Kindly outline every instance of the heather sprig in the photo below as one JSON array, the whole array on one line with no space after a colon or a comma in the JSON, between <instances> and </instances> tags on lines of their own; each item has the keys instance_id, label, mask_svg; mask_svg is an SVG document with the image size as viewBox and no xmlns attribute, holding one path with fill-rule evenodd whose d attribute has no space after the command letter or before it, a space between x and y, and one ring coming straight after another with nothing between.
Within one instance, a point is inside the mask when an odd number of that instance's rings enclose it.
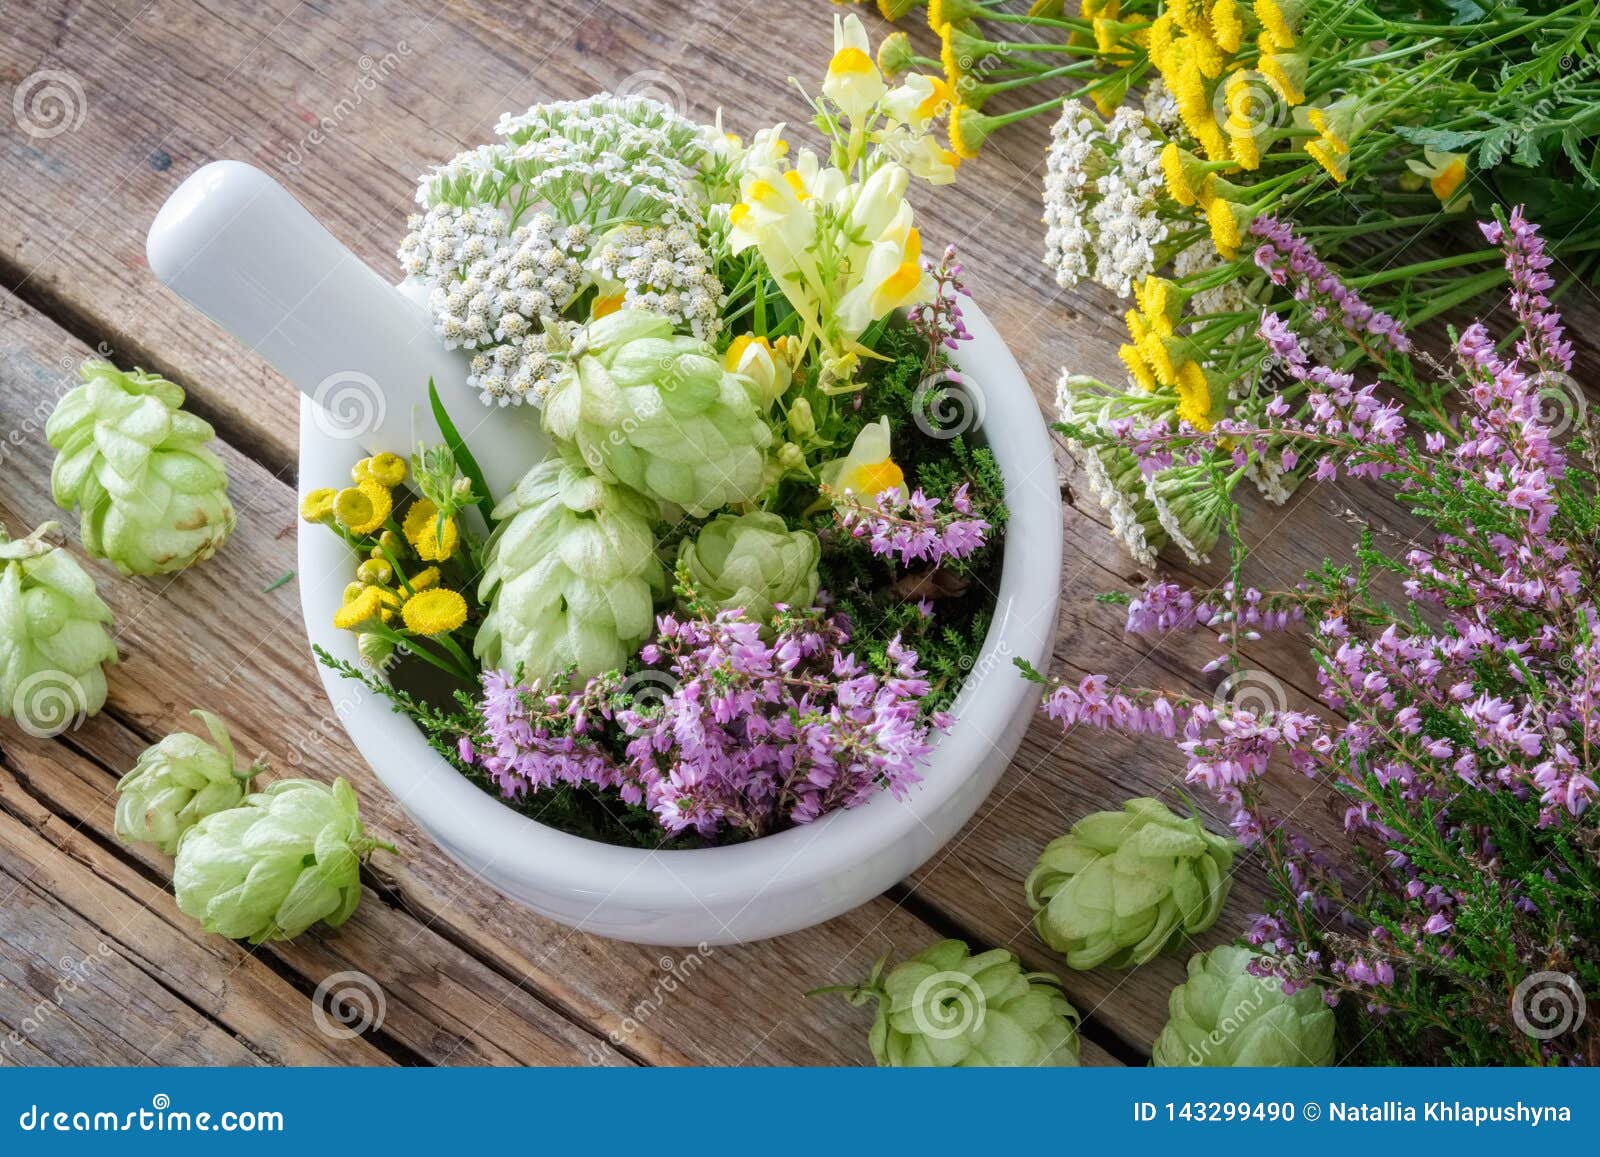
<instances>
[{"instance_id":1,"label":"heather sprig","mask_svg":"<svg viewBox=\"0 0 1600 1157\"><path fill-rule=\"evenodd\" d=\"M948 512L939 509L944 503L918 488L903 499L897 491L887 489L871 500L848 491L830 496L838 523L854 538L866 540L873 555L897 561L901 567L924 566L935 569L948 561L960 561L984 546L990 523L975 513L968 483L963 483L949 495Z\"/></svg>"},{"instance_id":2,"label":"heather sprig","mask_svg":"<svg viewBox=\"0 0 1600 1157\"><path fill-rule=\"evenodd\" d=\"M1503 252L1520 331L1510 349L1477 323L1455 337L1456 371L1447 383L1448 424L1417 426L1347 372L1324 364L1269 313L1261 333L1281 355L1295 398L1277 397L1257 425L1227 424L1179 438L1125 424L1122 444L1139 456L1221 453L1273 437L1323 477L1350 475L1381 479L1433 532L1392 555L1367 531L1351 565L1326 564L1293 590L1259 591L1237 581L1206 595L1157 582L1128 603L1128 630L1143 633L1217 629L1225 652L1218 665L1246 674L1245 649L1262 629L1304 629L1324 711L1236 692L1231 678L1215 698L1115 685L1099 674L1051 689L1044 710L1066 728L1082 724L1169 737L1183 761L1187 782L1203 787L1228 814L1236 836L1263 859L1279 901L1251 923L1250 942L1270 954L1263 968L1291 986L1320 983L1349 1009L1350 1041L1367 1060L1469 1063L1595 1061L1600 1042L1593 1025L1569 1023L1555 1036L1528 1032L1527 979L1549 976L1593 997L1600 989L1600 807L1600 726L1594 719L1600 680L1596 479L1588 470L1595 432L1582 422L1565 430L1572 353L1549 299L1549 261L1537 229L1519 209L1482 230ZM1342 796L1345 838L1329 848L1298 829L1269 773L1282 765ZM1340 286L1322 283L1314 291L1373 335ZM1405 345L1381 325L1376 335L1403 358Z\"/></svg>"},{"instance_id":3,"label":"heather sprig","mask_svg":"<svg viewBox=\"0 0 1600 1157\"><path fill-rule=\"evenodd\" d=\"M485 672L475 732L465 735L460 756L483 767L506 798L564 785L616 791L625 804L647 806L669 837L692 829L703 838L734 833L754 837L813 820L836 808L858 806L885 789L901 798L920 778L915 766L931 749L931 732L949 725L942 712L925 718L919 705L931 688L915 654L892 639L877 667L852 650L849 624L823 607L779 610L768 631L736 610L713 612L686 594L689 612L659 617L655 639L641 650L642 670L626 678L616 671L575 685L559 678L520 683L508 672Z\"/></svg>"}]
</instances>

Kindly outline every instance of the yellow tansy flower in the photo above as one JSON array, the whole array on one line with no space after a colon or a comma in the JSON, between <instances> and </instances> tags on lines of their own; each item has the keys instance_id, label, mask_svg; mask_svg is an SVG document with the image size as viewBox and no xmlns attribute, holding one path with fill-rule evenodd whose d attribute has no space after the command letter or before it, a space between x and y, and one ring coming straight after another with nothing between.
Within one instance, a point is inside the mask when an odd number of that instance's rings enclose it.
<instances>
[{"instance_id":1,"label":"yellow tansy flower","mask_svg":"<svg viewBox=\"0 0 1600 1157\"><path fill-rule=\"evenodd\" d=\"M1193 33L1205 29L1206 15L1203 0L1168 0L1166 7L1173 15L1174 22L1187 32Z\"/></svg>"},{"instance_id":2,"label":"yellow tansy flower","mask_svg":"<svg viewBox=\"0 0 1600 1157\"><path fill-rule=\"evenodd\" d=\"M1128 370L1135 383L1146 391L1154 391L1158 385L1153 372L1136 347L1130 344L1122 344L1118 350L1118 356Z\"/></svg>"},{"instance_id":3,"label":"yellow tansy flower","mask_svg":"<svg viewBox=\"0 0 1600 1157\"><path fill-rule=\"evenodd\" d=\"M1251 209L1223 197L1215 197L1206 205L1206 213L1213 243L1219 254L1230 261L1236 257L1241 241L1254 217L1254 213Z\"/></svg>"},{"instance_id":4,"label":"yellow tansy flower","mask_svg":"<svg viewBox=\"0 0 1600 1157\"><path fill-rule=\"evenodd\" d=\"M1173 66L1174 30L1174 22L1170 10L1165 10L1151 23L1148 50L1149 57L1168 82L1169 88L1173 86L1168 75Z\"/></svg>"},{"instance_id":5,"label":"yellow tansy flower","mask_svg":"<svg viewBox=\"0 0 1600 1157\"><path fill-rule=\"evenodd\" d=\"M1263 54L1258 62L1258 68L1281 98L1292 107L1305 102L1305 86L1307 71L1307 62L1303 56L1295 53L1280 53Z\"/></svg>"},{"instance_id":6,"label":"yellow tansy flower","mask_svg":"<svg viewBox=\"0 0 1600 1157\"><path fill-rule=\"evenodd\" d=\"M897 76L911 67L914 63L915 53L906 32L901 31L890 34L882 40L876 54L876 59L879 69L887 76Z\"/></svg>"},{"instance_id":7,"label":"yellow tansy flower","mask_svg":"<svg viewBox=\"0 0 1600 1157\"><path fill-rule=\"evenodd\" d=\"M1162 171L1168 194L1181 205L1194 205L1208 195L1208 186L1214 182L1214 177L1207 171L1203 162L1173 141L1169 141L1163 148L1160 159Z\"/></svg>"},{"instance_id":8,"label":"yellow tansy flower","mask_svg":"<svg viewBox=\"0 0 1600 1157\"><path fill-rule=\"evenodd\" d=\"M1231 158L1245 171L1256 171L1260 164L1260 151L1254 133L1248 130L1235 132L1234 123L1230 120L1228 124L1228 144Z\"/></svg>"},{"instance_id":9,"label":"yellow tansy flower","mask_svg":"<svg viewBox=\"0 0 1600 1157\"><path fill-rule=\"evenodd\" d=\"M381 586L386 585L393 580L393 569L388 562L380 559L369 558L359 565L356 572L357 579L362 583Z\"/></svg>"},{"instance_id":10,"label":"yellow tansy flower","mask_svg":"<svg viewBox=\"0 0 1600 1157\"><path fill-rule=\"evenodd\" d=\"M881 16L889 22L893 22L905 15L913 8L917 6L918 0L877 0L876 6Z\"/></svg>"},{"instance_id":11,"label":"yellow tansy flower","mask_svg":"<svg viewBox=\"0 0 1600 1157\"><path fill-rule=\"evenodd\" d=\"M984 114L966 105L958 104L952 108L947 127L948 136L952 150L962 159L971 159L977 156L980 149L995 126L996 118Z\"/></svg>"},{"instance_id":12,"label":"yellow tansy flower","mask_svg":"<svg viewBox=\"0 0 1600 1157\"><path fill-rule=\"evenodd\" d=\"M440 579L440 573L437 567L428 567L414 575L408 580L408 584L413 591L421 591L431 589L439 585Z\"/></svg>"},{"instance_id":13,"label":"yellow tansy flower","mask_svg":"<svg viewBox=\"0 0 1600 1157\"><path fill-rule=\"evenodd\" d=\"M347 605L354 599L367 589L367 584L357 581L353 581L344 588L341 598L341 605Z\"/></svg>"},{"instance_id":14,"label":"yellow tansy flower","mask_svg":"<svg viewBox=\"0 0 1600 1157\"><path fill-rule=\"evenodd\" d=\"M407 462L399 455L384 451L367 460L367 476L384 487L392 488L399 485L405 480L407 473Z\"/></svg>"},{"instance_id":15,"label":"yellow tansy flower","mask_svg":"<svg viewBox=\"0 0 1600 1157\"><path fill-rule=\"evenodd\" d=\"M1304 151L1314 160L1338 183L1343 183L1347 179L1349 159L1347 150L1341 151L1324 139L1319 138L1305 142Z\"/></svg>"},{"instance_id":16,"label":"yellow tansy flower","mask_svg":"<svg viewBox=\"0 0 1600 1157\"><path fill-rule=\"evenodd\" d=\"M370 621L381 618L384 608L382 593L377 587L366 586L357 596L346 603L336 612L332 622L337 629L350 630Z\"/></svg>"},{"instance_id":17,"label":"yellow tansy flower","mask_svg":"<svg viewBox=\"0 0 1600 1157\"><path fill-rule=\"evenodd\" d=\"M1285 48L1295 44L1299 27L1304 15L1304 5L1302 0L1254 0L1254 11L1264 30L1271 35L1275 43Z\"/></svg>"},{"instance_id":18,"label":"yellow tansy flower","mask_svg":"<svg viewBox=\"0 0 1600 1157\"><path fill-rule=\"evenodd\" d=\"M369 477L352 487L339 491L334 500L334 513L339 523L349 532L356 535L368 535L380 529L392 511L393 502L390 491Z\"/></svg>"},{"instance_id":19,"label":"yellow tansy flower","mask_svg":"<svg viewBox=\"0 0 1600 1157\"><path fill-rule=\"evenodd\" d=\"M1211 389L1204 370L1197 362L1191 361L1180 367L1175 386L1178 398L1177 416L1201 432L1210 430L1213 424L1211 417L1212 399Z\"/></svg>"},{"instance_id":20,"label":"yellow tansy flower","mask_svg":"<svg viewBox=\"0 0 1600 1157\"><path fill-rule=\"evenodd\" d=\"M313 523L326 523L333 518L335 500L337 492L332 488L325 487L310 491L303 499L300 508L300 516L306 521Z\"/></svg>"},{"instance_id":21,"label":"yellow tansy flower","mask_svg":"<svg viewBox=\"0 0 1600 1157\"><path fill-rule=\"evenodd\" d=\"M1219 47L1229 54L1236 53L1242 45L1245 31L1242 17L1237 0L1216 0L1210 11L1210 24L1212 33Z\"/></svg>"},{"instance_id":22,"label":"yellow tansy flower","mask_svg":"<svg viewBox=\"0 0 1600 1157\"><path fill-rule=\"evenodd\" d=\"M465 623L468 610L466 602L460 593L444 588L435 588L419 592L406 600L401 611L402 618L408 630L418 635L431 636L447 633L457 629Z\"/></svg>"},{"instance_id":23,"label":"yellow tansy flower","mask_svg":"<svg viewBox=\"0 0 1600 1157\"><path fill-rule=\"evenodd\" d=\"M976 0L927 0L927 21L931 30L937 34L942 32L945 27L952 24L961 24L982 14L983 10Z\"/></svg>"},{"instance_id":24,"label":"yellow tansy flower","mask_svg":"<svg viewBox=\"0 0 1600 1157\"><path fill-rule=\"evenodd\" d=\"M452 518L444 518L442 542L439 536L438 507L429 499L418 499L407 511L403 526L404 534L422 561L445 561L452 556L459 542L458 528Z\"/></svg>"}]
</instances>

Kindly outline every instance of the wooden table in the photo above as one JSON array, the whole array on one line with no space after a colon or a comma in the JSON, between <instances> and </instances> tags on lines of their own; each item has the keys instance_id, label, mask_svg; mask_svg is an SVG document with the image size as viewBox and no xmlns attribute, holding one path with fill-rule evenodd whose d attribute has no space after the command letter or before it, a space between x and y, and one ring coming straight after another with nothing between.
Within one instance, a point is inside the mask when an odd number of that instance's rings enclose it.
<instances>
[{"instance_id":1,"label":"wooden table","mask_svg":"<svg viewBox=\"0 0 1600 1157\"><path fill-rule=\"evenodd\" d=\"M1042 845L1084 813L1144 793L1174 799L1179 765L1169 746L1034 724L1014 765L979 815L926 868L882 897L815 930L704 956L606 941L537 918L470 879L408 822L346 739L315 676L293 583L266 589L294 564L297 393L271 370L160 287L144 264L144 233L158 207L186 175L213 158L243 158L275 174L341 239L388 278L418 172L487 136L501 111L610 88L681 96L689 114L708 118L720 104L733 131L804 118L787 76L816 81L830 52L830 5L715 0L426 3L181 0L25 0L5 5L0 58L0 427L0 516L15 535L53 516L42 421L90 352L172 376L219 432L241 521L219 557L179 577L128 581L94 565L122 653L105 712L54 740L36 740L0 720L0 1021L5 1061L46 1064L863 1064L869 1011L800 996L807 987L858 980L885 951L904 955L943 935L1014 949L1033 967L1059 972L1081 1012L1087 1064L1143 1063L1182 970L1182 953L1130 972L1071 973L1032 936L1020 884ZM223 713L243 751L266 750L281 770L353 781L370 827L402 852L373 860L359 913L341 930L253 950L203 933L173 905L166 858L113 837L114 782L146 744L191 722L196 705ZM996 140L953 188L918 192L925 236L962 245L972 290L1011 343L1047 409L1061 365L1115 379L1120 306L1096 287L1061 292L1040 263L1039 178L1048 126L1042 119ZM1105 535L1099 508L1070 488L1058 671L1093 671L1211 693L1203 639L1136 645L1094 593L1133 590L1147 577ZM1284 584L1355 536L1339 514L1346 504L1409 530L1377 492L1306 488L1285 511L1257 511L1249 525L1257 581ZM312 1001L320 985L347 971L370 976L385 996L382 1026L348 1040L319 1028ZM62 131L30 137L8 119L17 86L49 82L67 95ZM1265 895L1260 867L1245 859L1224 918L1196 948L1232 939ZM1306 663L1276 639L1251 657L1301 705L1315 688ZM1296 818L1336 839L1338 803L1323 790L1285 781L1283 792L1305 795ZM1189 582L1211 586L1223 571L1163 560Z\"/></svg>"}]
</instances>

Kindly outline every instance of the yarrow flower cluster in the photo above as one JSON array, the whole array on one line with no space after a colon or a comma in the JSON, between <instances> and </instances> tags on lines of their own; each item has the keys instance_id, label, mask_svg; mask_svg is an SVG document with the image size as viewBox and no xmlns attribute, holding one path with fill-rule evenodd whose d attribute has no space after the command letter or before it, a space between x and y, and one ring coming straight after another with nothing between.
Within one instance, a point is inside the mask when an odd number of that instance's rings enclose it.
<instances>
[{"instance_id":1,"label":"yarrow flower cluster","mask_svg":"<svg viewBox=\"0 0 1600 1157\"><path fill-rule=\"evenodd\" d=\"M1600 608L1593 599L1600 572L1592 478L1575 475L1546 396L1551 378L1571 369L1571 347L1546 295L1552 284L1543 241L1519 209L1482 231L1503 250L1521 335L1512 355L1502 352L1481 322L1460 334L1451 402L1461 415L1450 423L1413 431L1397 409L1343 371L1316 364L1282 321L1265 313L1261 334L1305 392L1294 405L1276 398L1264 428L1221 422L1212 434L1236 445L1277 436L1311 464L1317 478L1342 474L1390 481L1403 502L1433 523L1434 538L1380 564L1369 540L1359 570L1325 566L1293 590L1265 591L1234 585L1200 596L1163 581L1144 590L1129 606L1127 629L1144 634L1211 628L1227 653L1210 667L1242 665L1241 650L1261 635L1306 620L1324 714L1246 697L1208 701L1146 688L1115 687L1098 674L1051 690L1044 711L1067 727L1083 724L1167 737L1183 757L1188 782L1205 788L1227 810L1240 840L1261 850L1286 902L1256 921L1250 939L1276 954L1269 969L1295 983L1319 982L1379 1013L1433 999L1453 1012L1397 1030L1394 1040L1414 1049L1418 1037L1484 1060L1525 1040L1503 1007L1483 1007L1486 974L1510 991L1528 971L1570 968L1593 984L1600 972L1567 954L1573 905L1587 911L1600 876L1600 861L1561 850L1599 847L1595 704L1600 693ZM1376 878L1369 887L1287 824L1268 770L1279 762L1343 794L1345 831ZM1274 235L1272 249L1340 314L1353 337L1404 351L1410 343L1322 269L1313 255ZM1172 440L1130 430L1124 448L1130 456L1172 453ZM1390 608L1377 593L1374 573L1398 572L1404 603ZM1581 1040L1527 1045L1535 1062L1581 1052ZM1572 435L1587 456L1593 432L1581 427ZM1476 1036L1484 1018L1504 1027Z\"/></svg>"},{"instance_id":2,"label":"yarrow flower cluster","mask_svg":"<svg viewBox=\"0 0 1600 1157\"><path fill-rule=\"evenodd\" d=\"M406 273L428 287L430 311L445 347L475 350L467 382L488 405L541 404L566 365L562 354L583 317L582 303L595 315L625 307L657 313L700 339L716 338L726 297L710 256L698 237L711 184L725 180L722 161L711 158L701 129L655 100L601 95L583 100L539 105L496 126L503 142L468 151L423 177L416 197L426 211L411 218L398 255ZM609 231L596 238L597 222Z\"/></svg>"},{"instance_id":3,"label":"yarrow flower cluster","mask_svg":"<svg viewBox=\"0 0 1600 1157\"><path fill-rule=\"evenodd\" d=\"M561 783L619 789L624 800L649 807L669 834L692 829L706 837L731 829L758 836L793 823L807 823L836 808L858 806L885 789L901 797L919 780L916 765L932 748L930 731L949 725L944 716L921 720L917 703L930 689L914 653L891 641L885 670L873 671L849 648L850 630L842 620L817 609L781 614L772 633L733 610L707 618L664 616L640 659L657 671L626 680L613 672L570 692L557 682L517 686L505 672L484 674L483 735L470 739L467 747L508 796ZM638 702L629 692L633 687L670 690L648 702ZM602 731L613 723L619 738L609 746Z\"/></svg>"},{"instance_id":4,"label":"yarrow flower cluster","mask_svg":"<svg viewBox=\"0 0 1600 1157\"><path fill-rule=\"evenodd\" d=\"M722 307L727 299L710 255L690 228L677 224L668 226L627 225L603 237L588 262L587 269L596 278L602 297L622 308L640 309L663 316L701 340L714 340L722 330Z\"/></svg>"},{"instance_id":5,"label":"yarrow flower cluster","mask_svg":"<svg viewBox=\"0 0 1600 1157\"><path fill-rule=\"evenodd\" d=\"M1130 294L1134 283L1154 271L1163 259L1158 249L1170 234L1165 219L1157 210L1162 190L1160 147L1139 109L1119 108L1107 123L1080 102L1068 102L1053 130L1044 179L1044 219L1046 226L1046 263L1055 270L1057 283L1068 288L1090 277L1121 297Z\"/></svg>"}]
</instances>

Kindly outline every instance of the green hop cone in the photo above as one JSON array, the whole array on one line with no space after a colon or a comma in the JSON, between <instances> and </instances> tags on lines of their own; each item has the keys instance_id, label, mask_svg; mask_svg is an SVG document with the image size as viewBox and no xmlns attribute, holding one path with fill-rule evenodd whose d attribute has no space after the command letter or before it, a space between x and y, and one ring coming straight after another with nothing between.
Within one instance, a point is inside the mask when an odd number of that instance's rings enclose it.
<instances>
[{"instance_id":1,"label":"green hop cone","mask_svg":"<svg viewBox=\"0 0 1600 1157\"><path fill-rule=\"evenodd\" d=\"M587 464L607 482L617 482L703 517L722 507L756 498L764 488L765 456L773 437L757 385L747 377L726 371L711 345L691 337L674 335L670 321L638 310L621 310L589 324L573 343L567 368L545 402L542 421L549 434L575 444Z\"/></svg>"},{"instance_id":2,"label":"green hop cone","mask_svg":"<svg viewBox=\"0 0 1600 1157\"><path fill-rule=\"evenodd\" d=\"M844 992L853 1005L876 999L877 1013L868 1038L872 1054L881 1067L969 1067L1072 1066L1079 1064L1078 1013L1064 996L1058 978L1045 973L1026 973L1015 956L1002 948L973 955L961 940L943 940L921 951L884 976L882 959L864 984L856 988L816 990Z\"/></svg>"},{"instance_id":3,"label":"green hop cone","mask_svg":"<svg viewBox=\"0 0 1600 1157\"><path fill-rule=\"evenodd\" d=\"M1209 928L1219 916L1230 886L1229 872L1238 845L1233 840L1207 832L1196 817L1178 817L1157 799L1133 798L1120 811L1097 812L1085 817L1047 846L1024 885L1038 934L1052 949L1064 955L1071 968L1126 967L1147 962L1184 934L1194 934Z\"/></svg>"},{"instance_id":4,"label":"green hop cone","mask_svg":"<svg viewBox=\"0 0 1600 1157\"><path fill-rule=\"evenodd\" d=\"M665 592L665 573L655 553L656 503L626 488L602 481L576 460L558 455L536 465L492 512L499 523L487 546L479 599L490 607L475 640L475 653L486 669L514 670L520 663L525 678L548 678L572 669L580 679L623 667L652 630L655 598Z\"/></svg>"},{"instance_id":5,"label":"green hop cone","mask_svg":"<svg viewBox=\"0 0 1600 1157\"><path fill-rule=\"evenodd\" d=\"M286 779L245 797L244 805L205 816L179 838L172 881L179 909L199 921L207 932L255 943L293 938L319 921L336 928L348 919L360 901L359 866L375 847L394 848L364 835L354 790L341 778L330 787L310 780Z\"/></svg>"},{"instance_id":6,"label":"green hop cone","mask_svg":"<svg viewBox=\"0 0 1600 1157\"><path fill-rule=\"evenodd\" d=\"M694 539L681 543L679 561L687 571L693 591L699 599L720 610L741 609L748 620L764 624L772 622L776 603L803 610L814 603L819 589L818 564L822 547L816 535L809 530L790 531L781 516L763 511L736 516L722 513L701 529Z\"/></svg>"},{"instance_id":7,"label":"green hop cone","mask_svg":"<svg viewBox=\"0 0 1600 1157\"><path fill-rule=\"evenodd\" d=\"M125 574L152 575L180 570L211 556L226 540L236 523L223 462L204 445L215 437L211 425L181 409L185 394L178 385L145 371L121 372L108 362L90 359L79 370L85 381L62 397L45 426L46 437L58 454L52 473L52 496L63 509L79 508L83 544L89 555L108 559Z\"/></svg>"},{"instance_id":8,"label":"green hop cone","mask_svg":"<svg viewBox=\"0 0 1600 1157\"><path fill-rule=\"evenodd\" d=\"M1153 1045L1152 1064L1159 1066L1221 1067L1298 1067L1331 1065L1335 1054L1333 1011L1324 1003L1322 989L1311 985L1286 996L1279 978L1252 976L1247 967L1255 954L1241 947L1226 945L1191 957L1187 965L1188 980L1174 989L1169 999L1170 1018Z\"/></svg>"},{"instance_id":9,"label":"green hop cone","mask_svg":"<svg viewBox=\"0 0 1600 1157\"><path fill-rule=\"evenodd\" d=\"M93 579L65 549L46 540L59 526L49 521L25 538L12 541L0 526L0 716L14 718L25 731L40 738L61 733L102 708L108 693L102 664L116 662L117 651L106 628L113 616L97 593Z\"/></svg>"},{"instance_id":10,"label":"green hop cone","mask_svg":"<svg viewBox=\"0 0 1600 1157\"><path fill-rule=\"evenodd\" d=\"M123 842L151 842L164 854L173 856L180 836L205 816L240 805L261 761L242 771L237 768L234 748L222 719L206 711L195 710L212 738L210 743L188 732L172 733L142 752L134 766L118 783L119 796L115 816L115 832Z\"/></svg>"}]
</instances>

